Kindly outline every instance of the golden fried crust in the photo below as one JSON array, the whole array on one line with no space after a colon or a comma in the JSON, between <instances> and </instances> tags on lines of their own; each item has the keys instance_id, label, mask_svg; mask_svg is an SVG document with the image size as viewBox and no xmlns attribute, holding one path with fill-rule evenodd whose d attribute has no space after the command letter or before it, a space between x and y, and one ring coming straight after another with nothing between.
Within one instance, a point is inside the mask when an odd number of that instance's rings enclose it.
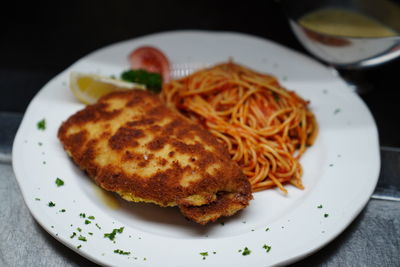
<instances>
[{"instance_id":1,"label":"golden fried crust","mask_svg":"<svg viewBox=\"0 0 400 267\"><path fill-rule=\"evenodd\" d=\"M84 170L98 185L107 190L116 192L129 201L141 201L150 202L163 206L179 206L186 217L203 224L215 220L221 216L228 216L247 206L251 196L251 186L236 163L232 161L225 147L207 131L166 107L158 97L142 90L134 90L112 93L102 98L95 104L89 106L73 115L60 126L58 136L73 161Z\"/></svg>"}]
</instances>

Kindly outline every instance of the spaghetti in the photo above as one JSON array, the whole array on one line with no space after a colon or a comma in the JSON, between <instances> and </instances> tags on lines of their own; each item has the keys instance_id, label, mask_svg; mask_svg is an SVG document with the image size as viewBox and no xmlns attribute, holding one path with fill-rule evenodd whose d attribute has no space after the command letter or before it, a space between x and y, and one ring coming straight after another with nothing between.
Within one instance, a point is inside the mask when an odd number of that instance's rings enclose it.
<instances>
[{"instance_id":1,"label":"spaghetti","mask_svg":"<svg viewBox=\"0 0 400 267\"><path fill-rule=\"evenodd\" d=\"M314 116L308 108L308 102L299 97L295 92L287 90L280 85L276 78L270 75L258 73L248 68L231 62L229 62L206 69L201 70L181 79L172 81L164 86L161 96L169 107L174 108L187 117L200 123L221 141L225 143L231 156L239 165L251 183L253 191L258 191L278 186L284 193L288 193L283 184L290 183L299 188L303 188L301 179L302 173L302 168L298 160L305 151L308 145L312 145L317 134L317 124Z\"/></svg>"}]
</instances>

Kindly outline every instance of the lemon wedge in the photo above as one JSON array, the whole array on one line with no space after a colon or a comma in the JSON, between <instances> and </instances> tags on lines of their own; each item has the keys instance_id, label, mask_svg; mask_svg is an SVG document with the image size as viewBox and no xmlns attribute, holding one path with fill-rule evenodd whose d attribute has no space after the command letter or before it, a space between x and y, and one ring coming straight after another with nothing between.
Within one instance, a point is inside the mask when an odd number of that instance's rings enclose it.
<instances>
[{"instance_id":1,"label":"lemon wedge","mask_svg":"<svg viewBox=\"0 0 400 267\"><path fill-rule=\"evenodd\" d=\"M92 104L96 102L99 98L107 94L112 92L121 90L138 89L144 89L147 87L144 85L135 83L127 82L109 77L92 74L83 73L77 72L70 72L70 88L76 98L80 101L85 104Z\"/></svg>"}]
</instances>

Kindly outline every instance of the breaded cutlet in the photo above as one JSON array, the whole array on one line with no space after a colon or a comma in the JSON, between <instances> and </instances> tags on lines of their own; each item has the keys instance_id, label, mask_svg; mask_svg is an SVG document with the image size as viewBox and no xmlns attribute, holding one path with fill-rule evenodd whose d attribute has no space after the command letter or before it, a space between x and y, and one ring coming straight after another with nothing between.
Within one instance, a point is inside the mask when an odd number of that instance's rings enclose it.
<instances>
[{"instance_id":1,"label":"breaded cutlet","mask_svg":"<svg viewBox=\"0 0 400 267\"><path fill-rule=\"evenodd\" d=\"M250 184L236 162L232 161L226 148L212 135L200 126L190 121L164 105L158 96L142 90L131 90L112 93L103 97L96 103L86 107L63 122L58 132L58 136L65 149L75 163L82 169L103 189L115 192L128 201L154 203L161 206L178 206L185 217L203 225L222 216L229 216L246 207L252 197Z\"/></svg>"}]
</instances>

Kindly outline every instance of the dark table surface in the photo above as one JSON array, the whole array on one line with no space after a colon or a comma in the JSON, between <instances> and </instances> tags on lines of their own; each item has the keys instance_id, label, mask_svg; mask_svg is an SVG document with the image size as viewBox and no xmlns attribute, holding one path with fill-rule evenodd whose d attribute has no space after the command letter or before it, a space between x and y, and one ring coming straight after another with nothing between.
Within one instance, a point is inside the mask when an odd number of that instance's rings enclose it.
<instances>
[{"instance_id":1,"label":"dark table surface","mask_svg":"<svg viewBox=\"0 0 400 267\"><path fill-rule=\"evenodd\" d=\"M88 266L92 264L56 241L35 223L23 201L15 180L10 161L10 155L13 138L24 112L31 99L47 81L83 56L96 49L112 43L152 33L171 30L192 29L233 31L251 34L274 41L305 54L308 54L295 38L291 32L284 13L276 1L248 1L240 4L218 1L133 1L69 1L45 3L36 1L28 4L16 2L2 14L3 23L0 46L0 223L0 266ZM400 86L398 80L400 69L400 59L378 67L357 72L358 78L370 89L360 95L370 109L377 123L382 149L382 170L377 189L367 206L344 233L317 253L295 264L297 266L400 266L400 170L399 97ZM348 71L342 71L343 75L354 74ZM18 212L13 212L17 208Z\"/></svg>"}]
</instances>

